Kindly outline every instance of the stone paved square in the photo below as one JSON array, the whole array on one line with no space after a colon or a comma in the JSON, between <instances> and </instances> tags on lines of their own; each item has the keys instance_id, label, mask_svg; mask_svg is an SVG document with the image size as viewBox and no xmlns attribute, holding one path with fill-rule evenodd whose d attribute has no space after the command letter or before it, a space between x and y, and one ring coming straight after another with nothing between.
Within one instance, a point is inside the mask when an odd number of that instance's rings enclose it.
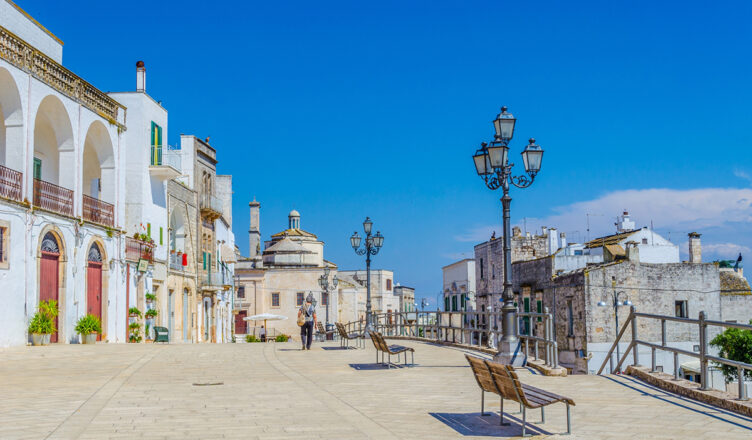
<instances>
[{"instance_id":1,"label":"stone paved square","mask_svg":"<svg viewBox=\"0 0 752 440\"><path fill-rule=\"evenodd\" d=\"M200 345L108 344L31 347L2 350L0 362L0 439L107 439L111 438L188 439L226 438L249 439L430 439L517 438L520 434L520 414L510 414L511 426L498 427L498 400L487 394L487 410L495 414L480 417L480 392L465 361L463 350L407 341L415 350L416 366L388 369L375 366L375 352L369 341L365 350L340 350L338 343L315 344L311 351L301 352L296 343ZM566 431L564 405L554 405L546 409L546 423L528 425L537 438L628 439L666 439L699 438L747 439L752 437L752 420L659 390L632 378L620 376L593 376L545 377L523 369L519 375L527 383L574 398L572 437L558 435ZM539 422L540 411L529 411L527 420ZM507 401L505 409L516 413L517 405Z\"/></svg>"}]
</instances>

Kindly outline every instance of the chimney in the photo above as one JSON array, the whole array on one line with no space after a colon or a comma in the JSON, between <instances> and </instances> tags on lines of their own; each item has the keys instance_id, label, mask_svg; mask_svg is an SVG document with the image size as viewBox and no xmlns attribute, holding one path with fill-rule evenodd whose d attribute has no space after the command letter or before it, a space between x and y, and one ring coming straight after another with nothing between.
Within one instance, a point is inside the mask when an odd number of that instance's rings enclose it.
<instances>
[{"instance_id":1,"label":"chimney","mask_svg":"<svg viewBox=\"0 0 752 440\"><path fill-rule=\"evenodd\" d=\"M560 244L561 248L566 248L567 244L566 235L563 231L561 234L560 232Z\"/></svg>"},{"instance_id":2,"label":"chimney","mask_svg":"<svg viewBox=\"0 0 752 440\"><path fill-rule=\"evenodd\" d=\"M548 232L549 248L549 254L555 253L560 247L559 240L558 242L559 237L556 228L549 228Z\"/></svg>"},{"instance_id":3,"label":"chimney","mask_svg":"<svg viewBox=\"0 0 752 440\"><path fill-rule=\"evenodd\" d=\"M146 75L145 70L145 65L143 61L137 61L136 68L137 66L137 92L145 92Z\"/></svg>"},{"instance_id":4,"label":"chimney","mask_svg":"<svg viewBox=\"0 0 752 440\"><path fill-rule=\"evenodd\" d=\"M689 262L695 264L702 262L701 255L701 242L700 240L701 234L694 232L688 233L689 243L688 247L689 251Z\"/></svg>"},{"instance_id":5,"label":"chimney","mask_svg":"<svg viewBox=\"0 0 752 440\"><path fill-rule=\"evenodd\" d=\"M521 230L518 226L514 226L512 229L512 235L513 237L517 237L521 236Z\"/></svg>"},{"instance_id":6,"label":"chimney","mask_svg":"<svg viewBox=\"0 0 752 440\"><path fill-rule=\"evenodd\" d=\"M253 201L249 203L250 211L249 245L249 257L252 258L260 257L260 203L256 201L255 196Z\"/></svg>"},{"instance_id":7,"label":"chimney","mask_svg":"<svg viewBox=\"0 0 752 440\"><path fill-rule=\"evenodd\" d=\"M640 259L639 258L639 250L638 243L634 241L629 241L626 243L626 256L628 260L635 263L639 263Z\"/></svg>"}]
</instances>

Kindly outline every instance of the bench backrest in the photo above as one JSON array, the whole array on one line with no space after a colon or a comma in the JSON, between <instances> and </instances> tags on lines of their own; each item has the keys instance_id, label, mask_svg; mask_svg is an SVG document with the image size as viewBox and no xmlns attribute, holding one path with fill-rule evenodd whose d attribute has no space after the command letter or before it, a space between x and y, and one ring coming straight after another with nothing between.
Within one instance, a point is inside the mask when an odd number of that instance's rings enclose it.
<instances>
[{"instance_id":1,"label":"bench backrest","mask_svg":"<svg viewBox=\"0 0 752 440\"><path fill-rule=\"evenodd\" d=\"M339 322L336 322L335 325L338 331L340 336L347 339L348 337L348 335L347 335L343 324Z\"/></svg>"},{"instance_id":2,"label":"bench backrest","mask_svg":"<svg viewBox=\"0 0 752 440\"><path fill-rule=\"evenodd\" d=\"M156 326L154 327L155 333L166 334L168 333L168 329L164 327Z\"/></svg>"},{"instance_id":3,"label":"bench backrest","mask_svg":"<svg viewBox=\"0 0 752 440\"><path fill-rule=\"evenodd\" d=\"M499 393L493 380L490 372L483 359L466 354L465 356L469 363L479 387L484 391L494 393Z\"/></svg>"},{"instance_id":4,"label":"bench backrest","mask_svg":"<svg viewBox=\"0 0 752 440\"><path fill-rule=\"evenodd\" d=\"M325 330L323 324L319 321L316 322L317 326L317 329L319 333L325 333Z\"/></svg>"},{"instance_id":5,"label":"bench backrest","mask_svg":"<svg viewBox=\"0 0 752 440\"><path fill-rule=\"evenodd\" d=\"M528 407L532 406L527 400L521 383L512 366L501 364L494 362L484 361L490 373L496 387L504 399L516 401Z\"/></svg>"}]
</instances>

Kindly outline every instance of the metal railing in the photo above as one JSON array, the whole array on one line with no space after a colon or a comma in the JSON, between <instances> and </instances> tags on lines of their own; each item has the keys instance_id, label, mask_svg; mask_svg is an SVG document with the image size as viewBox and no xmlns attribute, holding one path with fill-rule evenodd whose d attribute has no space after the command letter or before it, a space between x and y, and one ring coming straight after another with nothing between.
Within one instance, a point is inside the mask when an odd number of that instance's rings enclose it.
<instances>
[{"instance_id":1,"label":"metal railing","mask_svg":"<svg viewBox=\"0 0 752 440\"><path fill-rule=\"evenodd\" d=\"M86 195L83 195L83 218L88 221L111 227L114 227L114 205L108 203Z\"/></svg>"},{"instance_id":2,"label":"metal railing","mask_svg":"<svg viewBox=\"0 0 752 440\"><path fill-rule=\"evenodd\" d=\"M22 182L23 173L11 169L0 165L0 197L17 201L23 201Z\"/></svg>"},{"instance_id":3,"label":"metal railing","mask_svg":"<svg viewBox=\"0 0 752 440\"><path fill-rule=\"evenodd\" d=\"M209 286L224 287L231 284L230 278L222 273L218 272L208 273L202 277L203 285Z\"/></svg>"},{"instance_id":4,"label":"metal railing","mask_svg":"<svg viewBox=\"0 0 752 440\"><path fill-rule=\"evenodd\" d=\"M726 329L733 328L752 331L752 325L740 324L736 323L708 320L704 311L700 311L698 319L683 318L667 315L659 315L636 312L633 305L630 309L630 314L620 331L615 341L599 369L597 374L601 375L607 363L611 361L612 355L619 342L625 333L627 328L631 326L631 342L622 356L617 361L616 368L611 370L618 372L632 350L633 366L639 366L639 345L649 347L651 351L651 372L656 372L656 351L660 350L673 353L673 375L675 380L679 379L679 355L692 357L700 360L700 390L707 390L709 372L708 361L737 368L738 380L738 391L740 400L748 400L747 392L744 380L745 371L752 371L752 364L732 360L708 354L708 326L714 326ZM695 325L699 341L699 353L678 348L667 346L667 322L674 322ZM661 329L661 343L657 344L638 339L638 318L659 321Z\"/></svg>"},{"instance_id":5,"label":"metal railing","mask_svg":"<svg viewBox=\"0 0 752 440\"><path fill-rule=\"evenodd\" d=\"M487 349L496 347L496 342L502 335L501 326L501 312L460 311L456 312L414 311L373 314L374 328L386 337L403 337L412 339L459 344L470 348ZM517 328L523 352L526 356L541 360L548 366L554 368L558 368L558 347L555 337L552 314L544 307L544 313L518 312ZM361 332L366 324L361 320L345 324L348 331Z\"/></svg>"},{"instance_id":6,"label":"metal railing","mask_svg":"<svg viewBox=\"0 0 752 440\"><path fill-rule=\"evenodd\" d=\"M171 253L169 257L169 265L170 269L178 271L183 271L185 270L185 266L183 266L183 254L179 254Z\"/></svg>"},{"instance_id":7,"label":"metal railing","mask_svg":"<svg viewBox=\"0 0 752 440\"><path fill-rule=\"evenodd\" d=\"M181 158L181 150L179 149L168 146L156 145L152 145L151 147L150 166L169 166L180 172L182 163Z\"/></svg>"},{"instance_id":8,"label":"metal railing","mask_svg":"<svg viewBox=\"0 0 752 440\"><path fill-rule=\"evenodd\" d=\"M73 216L73 191L39 179L34 179L34 185L33 204L38 207L46 210L59 213L64 215Z\"/></svg>"},{"instance_id":9,"label":"metal railing","mask_svg":"<svg viewBox=\"0 0 752 440\"><path fill-rule=\"evenodd\" d=\"M154 253L154 244L146 243L126 236L126 259L128 260L137 262L141 259L147 260L148 262L153 263Z\"/></svg>"},{"instance_id":10,"label":"metal railing","mask_svg":"<svg viewBox=\"0 0 752 440\"><path fill-rule=\"evenodd\" d=\"M105 117L112 123L121 125L124 120L124 115L121 119L120 111L125 112L125 107L109 96L58 63L22 39L13 34L4 27L0 26L0 57L70 98L81 103L92 111Z\"/></svg>"}]
</instances>

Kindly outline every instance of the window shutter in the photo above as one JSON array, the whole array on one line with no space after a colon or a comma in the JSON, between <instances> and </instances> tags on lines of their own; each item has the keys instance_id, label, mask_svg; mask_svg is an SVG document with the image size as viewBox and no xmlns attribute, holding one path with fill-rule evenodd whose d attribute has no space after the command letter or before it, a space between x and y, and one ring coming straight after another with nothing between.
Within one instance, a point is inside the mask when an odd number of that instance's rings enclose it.
<instances>
[{"instance_id":1,"label":"window shutter","mask_svg":"<svg viewBox=\"0 0 752 440\"><path fill-rule=\"evenodd\" d=\"M147 223L147 235L150 239L151 237L151 224L149 223Z\"/></svg>"},{"instance_id":2,"label":"window shutter","mask_svg":"<svg viewBox=\"0 0 752 440\"><path fill-rule=\"evenodd\" d=\"M159 244L162 245L163 245L163 227L160 227L159 230Z\"/></svg>"},{"instance_id":3,"label":"window shutter","mask_svg":"<svg viewBox=\"0 0 752 440\"><path fill-rule=\"evenodd\" d=\"M33 174L33 178L41 180L41 170L42 162L39 158L34 158Z\"/></svg>"}]
</instances>

